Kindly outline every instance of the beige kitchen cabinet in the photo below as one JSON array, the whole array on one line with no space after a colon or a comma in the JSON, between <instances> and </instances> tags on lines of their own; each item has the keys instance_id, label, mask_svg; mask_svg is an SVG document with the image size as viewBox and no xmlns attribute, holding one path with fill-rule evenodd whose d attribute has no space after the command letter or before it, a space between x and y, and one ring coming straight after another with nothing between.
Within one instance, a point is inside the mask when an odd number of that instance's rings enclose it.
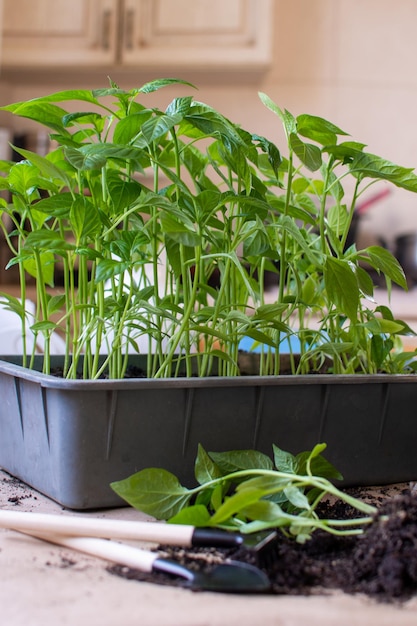
<instances>
[{"instance_id":1,"label":"beige kitchen cabinet","mask_svg":"<svg viewBox=\"0 0 417 626\"><path fill-rule=\"evenodd\" d=\"M4 0L3 13L2 68L16 68L20 69L95 66L103 66L114 62L115 55L118 0Z\"/></svg>"},{"instance_id":2,"label":"beige kitchen cabinet","mask_svg":"<svg viewBox=\"0 0 417 626\"><path fill-rule=\"evenodd\" d=\"M3 45L2 64L4 69L108 67L143 68L196 68L203 69L236 68L249 69L266 65L270 57L270 29L273 0L4 0L3 21Z\"/></svg>"},{"instance_id":3,"label":"beige kitchen cabinet","mask_svg":"<svg viewBox=\"0 0 417 626\"><path fill-rule=\"evenodd\" d=\"M272 0L140 0L125 0L125 24L121 55L122 63L127 66L131 66L143 64L150 67L169 65L173 67L214 68L225 68L230 67L247 69L267 64L270 58L270 27L272 20Z\"/></svg>"}]
</instances>

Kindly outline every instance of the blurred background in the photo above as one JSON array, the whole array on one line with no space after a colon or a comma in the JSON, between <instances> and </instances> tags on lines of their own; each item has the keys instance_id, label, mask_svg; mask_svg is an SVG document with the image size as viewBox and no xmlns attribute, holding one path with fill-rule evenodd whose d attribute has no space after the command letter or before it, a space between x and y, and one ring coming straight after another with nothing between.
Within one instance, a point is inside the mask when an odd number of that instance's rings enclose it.
<instances>
[{"instance_id":1,"label":"blurred background","mask_svg":"<svg viewBox=\"0 0 417 626\"><path fill-rule=\"evenodd\" d=\"M109 77L124 88L137 87L156 77L178 77L193 82L199 88L169 88L146 97L146 103L165 107L175 95L189 93L213 106L248 130L268 137L282 147L283 139L278 119L260 103L257 91L264 91L282 108L286 108L294 114L309 113L327 118L349 133L353 139L367 144L367 150L405 166L417 167L417 74L414 69L417 52L417 0L302 0L0 0L2 11L0 78L0 105L47 94L60 89L107 87ZM384 184L373 187L367 208L362 212L356 242L361 246L383 241L391 250L398 245L398 238L405 235L417 240L417 196L391 188L389 194ZM40 152L47 150L47 134L34 129L30 123L0 114L0 158L6 158L10 138Z\"/></svg>"}]
</instances>

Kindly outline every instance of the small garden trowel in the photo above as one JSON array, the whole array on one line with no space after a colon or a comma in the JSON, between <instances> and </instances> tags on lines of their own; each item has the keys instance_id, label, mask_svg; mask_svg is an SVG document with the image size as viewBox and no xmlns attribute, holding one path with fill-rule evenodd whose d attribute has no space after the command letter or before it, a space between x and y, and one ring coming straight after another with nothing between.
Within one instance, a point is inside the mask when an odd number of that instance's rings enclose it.
<instances>
[{"instance_id":1,"label":"small garden trowel","mask_svg":"<svg viewBox=\"0 0 417 626\"><path fill-rule=\"evenodd\" d=\"M276 553L278 542L278 537L275 531L245 535L214 528L198 528L190 525L172 524L157 522L89 518L73 515L54 515L50 514L0 510L0 527L22 531L32 534L44 534L58 536L77 537L75 536L114 539L137 540L172 546L191 547L245 548L254 554L257 564L261 566L267 565Z\"/></svg>"}]
</instances>

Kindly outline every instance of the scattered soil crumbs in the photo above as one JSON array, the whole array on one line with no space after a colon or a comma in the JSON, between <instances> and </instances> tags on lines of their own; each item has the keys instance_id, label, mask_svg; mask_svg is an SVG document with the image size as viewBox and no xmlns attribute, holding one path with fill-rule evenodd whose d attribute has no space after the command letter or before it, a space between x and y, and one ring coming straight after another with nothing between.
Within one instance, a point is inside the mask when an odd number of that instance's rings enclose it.
<instances>
[{"instance_id":1,"label":"scattered soil crumbs","mask_svg":"<svg viewBox=\"0 0 417 626\"><path fill-rule=\"evenodd\" d=\"M310 540L303 544L298 544L280 534L278 543L263 568L271 580L271 594L322 594L338 589L346 593L362 593L382 602L404 602L417 592L417 495L407 489L393 498L387 499L382 496L372 503L378 506L378 513L373 523L359 536L339 537L317 530ZM230 558L256 564L253 554L241 548L236 551L170 549L163 546L163 556L179 560L188 567L197 569L208 568L226 558ZM164 575L145 574L122 566L108 567L111 573L125 578L162 584L183 585L182 580ZM323 505L320 516L347 519L358 516L349 506L339 503Z\"/></svg>"},{"instance_id":2,"label":"scattered soil crumbs","mask_svg":"<svg viewBox=\"0 0 417 626\"><path fill-rule=\"evenodd\" d=\"M32 490L18 479L11 476L0 479L0 497L4 490L8 495L7 500L11 505L18 506L23 500L30 499L37 500L37 498L34 494ZM9 493L12 491L14 493Z\"/></svg>"}]
</instances>

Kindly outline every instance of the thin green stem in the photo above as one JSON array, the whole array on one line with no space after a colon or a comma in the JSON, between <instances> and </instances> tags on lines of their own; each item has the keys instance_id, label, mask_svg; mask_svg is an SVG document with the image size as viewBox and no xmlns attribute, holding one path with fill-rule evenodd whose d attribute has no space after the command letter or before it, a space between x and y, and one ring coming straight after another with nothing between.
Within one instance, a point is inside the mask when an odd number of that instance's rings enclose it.
<instances>
[{"instance_id":1,"label":"thin green stem","mask_svg":"<svg viewBox=\"0 0 417 626\"><path fill-rule=\"evenodd\" d=\"M190 494L196 495L200 492L226 482L232 484L249 477L264 476L270 476L278 481L282 481L278 485L271 488L270 493L273 494L287 488L290 483L300 489L306 487L319 489L325 493L343 501L358 510L371 516L377 514L377 508L362 501L340 490L328 480L324 478L310 475L300 475L276 470L258 469L247 469L245 470L239 470L218 478L212 479L189 490Z\"/></svg>"},{"instance_id":2,"label":"thin green stem","mask_svg":"<svg viewBox=\"0 0 417 626\"><path fill-rule=\"evenodd\" d=\"M184 311L179 325L176 329L174 335L169 339L168 349L164 359L161 361L161 365L155 374L155 378L158 378L171 375L173 359L179 345L183 338L184 334L188 332L191 317L194 311L194 307L196 299L199 281L199 276L200 260L199 255L200 253L199 248L196 248L196 260L195 272L192 283L190 295L188 302L184 307Z\"/></svg>"},{"instance_id":3,"label":"thin green stem","mask_svg":"<svg viewBox=\"0 0 417 626\"><path fill-rule=\"evenodd\" d=\"M351 202L349 211L348 216L347 224L341 239L341 245L342 251L345 247L347 238L354 214L355 212L357 199L359 194L359 188L361 180L359 179L355 183L354 191Z\"/></svg>"}]
</instances>

